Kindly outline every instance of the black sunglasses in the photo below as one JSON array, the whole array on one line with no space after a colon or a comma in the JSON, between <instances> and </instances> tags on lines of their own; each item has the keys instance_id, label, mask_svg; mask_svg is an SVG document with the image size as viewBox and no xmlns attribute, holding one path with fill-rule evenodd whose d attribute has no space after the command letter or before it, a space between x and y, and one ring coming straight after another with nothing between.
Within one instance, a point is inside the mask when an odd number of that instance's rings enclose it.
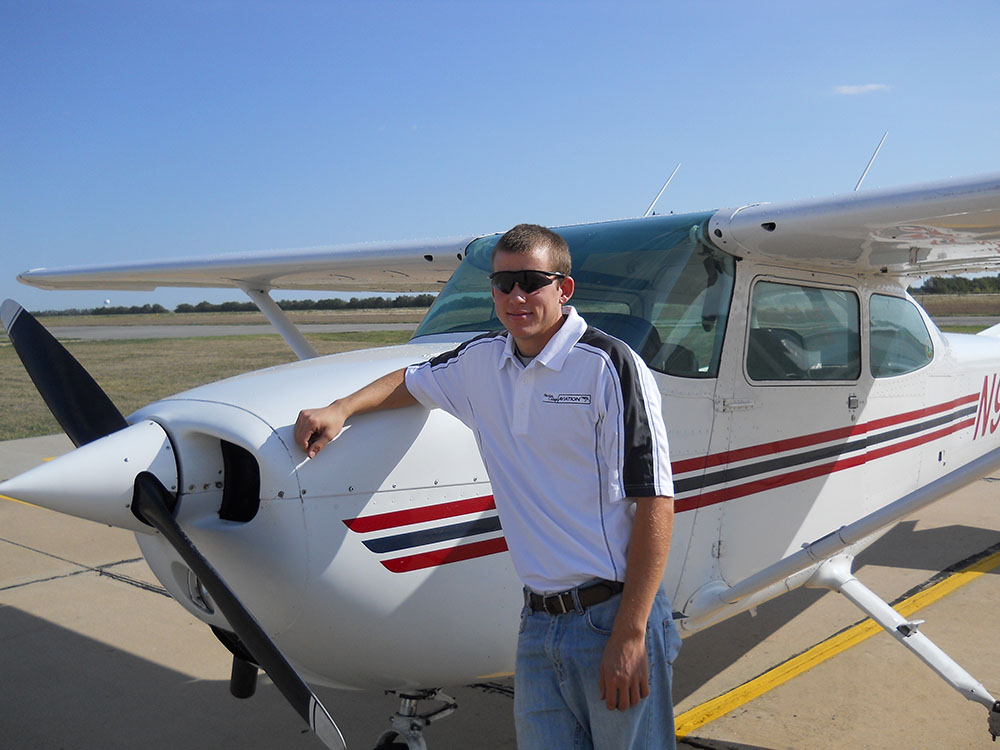
<instances>
[{"instance_id":1,"label":"black sunglasses","mask_svg":"<svg viewBox=\"0 0 1000 750\"><path fill-rule=\"evenodd\" d=\"M505 294L510 294L515 284L525 293L529 294L536 291L558 279L566 278L565 274L554 272L547 272L535 270L523 270L519 271L500 271L492 273L489 278L493 287Z\"/></svg>"}]
</instances>

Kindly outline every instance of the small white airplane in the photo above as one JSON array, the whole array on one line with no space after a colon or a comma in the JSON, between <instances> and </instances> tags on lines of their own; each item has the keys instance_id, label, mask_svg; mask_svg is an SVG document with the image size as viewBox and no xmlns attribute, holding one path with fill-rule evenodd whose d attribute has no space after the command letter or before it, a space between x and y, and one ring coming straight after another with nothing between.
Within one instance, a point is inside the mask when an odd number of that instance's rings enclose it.
<instances>
[{"instance_id":1,"label":"small white airplane","mask_svg":"<svg viewBox=\"0 0 1000 750\"><path fill-rule=\"evenodd\" d=\"M377 746L423 748L422 727L454 709L440 689L512 672L521 589L510 563L487 476L470 431L445 413L418 407L360 416L313 461L292 443L292 425L300 408L329 402L400 366L427 358L497 324L488 283L490 250L499 235L427 242L399 243L30 271L20 281L51 289L151 289L161 286L239 287L256 302L301 359L170 396L125 418L69 354L16 302L4 302L1 318L25 366L60 423L78 447L75 451L0 484L0 494L134 532L150 568L178 602L213 629L234 654L233 694L252 694L259 664L330 749L344 747L341 733L306 684L398 690L402 706ZM576 307L591 324L627 341L650 365L660 386L673 455L678 517L665 582L682 634L693 633L801 585L835 589L849 598L967 698L986 706L991 733L1000 733L1000 705L977 681L852 575L852 558L900 519L1000 466L1000 325L977 335L943 334L905 291L913 276L1000 268L1000 174L984 177L809 201L559 227L573 250ZM268 295L273 289L442 291L409 344L320 358ZM437 698L436 708L421 714L418 701Z\"/></svg>"}]
</instances>

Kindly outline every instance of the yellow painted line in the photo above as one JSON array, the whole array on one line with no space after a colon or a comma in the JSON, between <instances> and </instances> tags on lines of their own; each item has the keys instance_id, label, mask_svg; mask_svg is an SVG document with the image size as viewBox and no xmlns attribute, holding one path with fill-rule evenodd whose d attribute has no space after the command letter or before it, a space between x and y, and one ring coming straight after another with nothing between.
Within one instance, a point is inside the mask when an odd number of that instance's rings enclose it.
<instances>
[{"instance_id":1,"label":"yellow painted line","mask_svg":"<svg viewBox=\"0 0 1000 750\"><path fill-rule=\"evenodd\" d=\"M514 676L514 671L503 671L485 675L483 675L476 678L478 680L485 680L496 679L509 678Z\"/></svg>"},{"instance_id":2,"label":"yellow painted line","mask_svg":"<svg viewBox=\"0 0 1000 750\"><path fill-rule=\"evenodd\" d=\"M30 503L7 496L0 494L0 499L4 499L26 505L32 507L41 507Z\"/></svg>"},{"instance_id":3,"label":"yellow painted line","mask_svg":"<svg viewBox=\"0 0 1000 750\"><path fill-rule=\"evenodd\" d=\"M677 738L683 738L712 721L725 715L756 698L883 630L877 623L867 618L860 623L827 639L801 654L732 690L678 715L675 720ZM905 617L925 607L1000 566L1000 551L976 562L897 604L894 609Z\"/></svg>"}]
</instances>

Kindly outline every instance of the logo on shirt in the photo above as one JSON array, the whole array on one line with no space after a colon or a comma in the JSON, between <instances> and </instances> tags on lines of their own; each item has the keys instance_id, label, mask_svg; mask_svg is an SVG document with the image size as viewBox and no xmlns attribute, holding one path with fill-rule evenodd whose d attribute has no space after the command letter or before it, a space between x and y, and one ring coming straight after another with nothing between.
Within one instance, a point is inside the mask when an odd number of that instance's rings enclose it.
<instances>
[{"instance_id":1,"label":"logo on shirt","mask_svg":"<svg viewBox=\"0 0 1000 750\"><path fill-rule=\"evenodd\" d=\"M591 394L560 394L556 395L549 393L545 393L541 396L544 403L557 404L566 404L591 405Z\"/></svg>"}]
</instances>

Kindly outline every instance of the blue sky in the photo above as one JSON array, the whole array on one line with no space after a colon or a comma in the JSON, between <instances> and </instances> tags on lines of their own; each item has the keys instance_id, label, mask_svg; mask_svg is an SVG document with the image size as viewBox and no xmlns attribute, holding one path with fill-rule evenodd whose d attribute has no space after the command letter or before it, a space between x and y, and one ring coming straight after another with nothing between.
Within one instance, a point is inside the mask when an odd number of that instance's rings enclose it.
<instances>
[{"instance_id":1,"label":"blue sky","mask_svg":"<svg viewBox=\"0 0 1000 750\"><path fill-rule=\"evenodd\" d=\"M1000 67L996 61L1000 9L995 2L720 2L682 3L572 0L358 0L315 2L0 0L0 298L13 297L32 310L129 303L238 299L238 291L162 290L153 293L43 292L16 283L16 273L30 268L497 231L524 220L552 225L641 215L677 162L683 166L656 209L682 212L851 191L884 130L890 135L865 184L866 189L1000 171Z\"/></svg>"}]
</instances>

